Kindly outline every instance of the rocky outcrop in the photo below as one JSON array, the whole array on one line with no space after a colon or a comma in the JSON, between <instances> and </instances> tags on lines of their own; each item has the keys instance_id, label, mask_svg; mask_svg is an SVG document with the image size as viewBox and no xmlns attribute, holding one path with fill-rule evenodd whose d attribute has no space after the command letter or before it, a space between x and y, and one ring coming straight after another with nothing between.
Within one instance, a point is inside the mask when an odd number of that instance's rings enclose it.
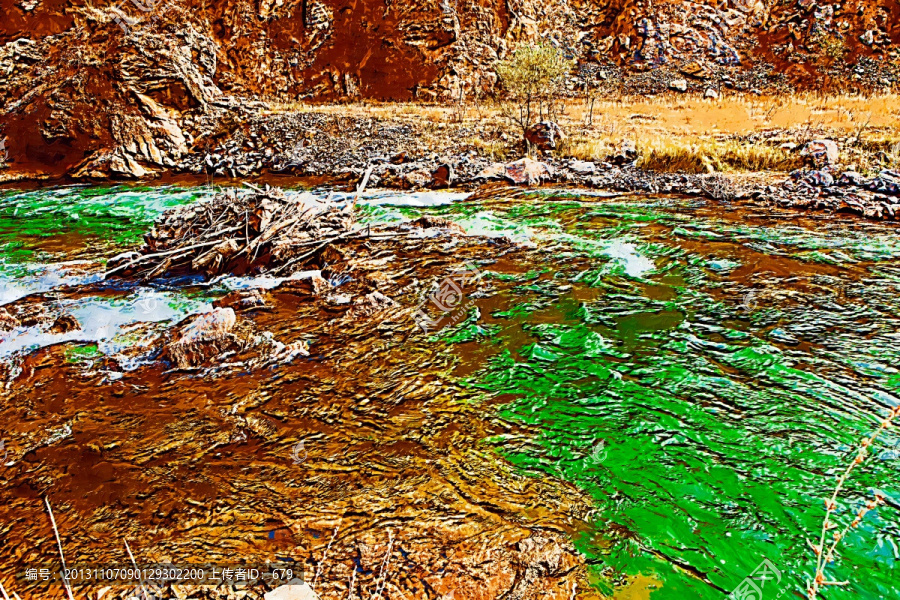
<instances>
[{"instance_id":1,"label":"rocky outcrop","mask_svg":"<svg viewBox=\"0 0 900 600\"><path fill-rule=\"evenodd\" d=\"M34 40L23 38L7 43L0 55L0 97L10 163L20 170L36 170L48 175L72 174L76 177L144 177L159 169L171 168L187 152L190 139L184 134L182 111L194 108L207 113L216 109L210 104L223 95L215 83L218 44L187 21L180 24L176 32L158 24L137 28L125 34L116 23L121 11L82 7L74 11L62 32ZM49 18L43 5L31 13L31 18Z\"/></svg>"}]
</instances>

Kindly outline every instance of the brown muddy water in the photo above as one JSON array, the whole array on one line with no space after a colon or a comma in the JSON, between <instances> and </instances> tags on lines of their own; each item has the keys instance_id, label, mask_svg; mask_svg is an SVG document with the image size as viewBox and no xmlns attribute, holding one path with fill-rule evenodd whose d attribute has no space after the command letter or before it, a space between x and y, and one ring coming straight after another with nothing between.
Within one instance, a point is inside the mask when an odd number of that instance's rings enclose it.
<instances>
[{"instance_id":1,"label":"brown muddy water","mask_svg":"<svg viewBox=\"0 0 900 600\"><path fill-rule=\"evenodd\" d=\"M77 316L84 333L53 337L35 325L0 337L6 380L0 411L7 458L0 470L0 581L23 598L65 598L63 587L26 579L27 568L60 570L59 552L43 499L50 499L69 568L127 567L126 539L139 565L289 566L324 598L722 598L765 557L782 567L785 588L795 592L805 572L802 535L815 527L828 473L838 467L845 447L893 397L900 382L893 367L900 247L890 226L713 204L688 198L592 195L588 192L495 190L475 197L376 193L364 203L362 221L387 224L429 213L456 222L471 235L357 242L322 260L335 292L325 298L299 282L170 280L146 283L97 281L103 259L135 243L162 209L203 196L198 188L68 188L7 192L0 198L3 302L9 311L59 310ZM237 315L247 330L285 344L304 341L310 353L290 361L238 352L191 370L176 370L158 356L167 329L231 289L262 287L267 307ZM465 296L472 304L456 323L425 335L409 317L428 289L466 262L486 274ZM843 559L853 570L856 597L884 597L895 561L856 545ZM398 302L396 310L366 312L335 298L361 294L365 283ZM851 493L897 479L896 461L884 460ZM882 514L880 540L896 539L897 510L889 505ZM96 598L103 584L74 585L76 598ZM116 585L104 597L127 598L135 586Z\"/></svg>"}]
</instances>

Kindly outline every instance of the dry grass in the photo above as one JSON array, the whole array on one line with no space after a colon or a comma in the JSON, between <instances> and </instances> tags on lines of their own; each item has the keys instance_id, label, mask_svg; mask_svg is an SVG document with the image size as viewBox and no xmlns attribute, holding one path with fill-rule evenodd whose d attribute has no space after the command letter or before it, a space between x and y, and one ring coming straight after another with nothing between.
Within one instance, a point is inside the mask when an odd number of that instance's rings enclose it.
<instances>
[{"instance_id":1,"label":"dry grass","mask_svg":"<svg viewBox=\"0 0 900 600\"><path fill-rule=\"evenodd\" d=\"M789 171L801 166L800 156L779 147L760 143L743 143L734 140L720 141L710 140L688 141L674 141L667 139L650 139L638 143L639 160L637 165L649 170L692 173L742 171Z\"/></svg>"},{"instance_id":2,"label":"dry grass","mask_svg":"<svg viewBox=\"0 0 900 600\"><path fill-rule=\"evenodd\" d=\"M566 102L559 123L570 136L557 152L559 156L598 161L611 157L624 139L635 141L640 155L639 165L652 170L693 172L734 171L788 171L800 165L797 153L780 147L786 142L800 144L817 137L831 137L841 142L845 160L864 172L886 167L900 168L900 95L817 95L808 93L789 96L761 97L744 94L726 94L716 100L681 94L596 100L590 120L587 102L578 98ZM519 134L503 119L499 104L489 100L476 103L442 105L407 103L361 102L346 104L311 104L299 103L275 105L272 112L300 111L397 120L421 124L427 143L443 138L445 147L458 127L485 133L456 140L498 161L520 153L514 142ZM504 132L509 142L498 141Z\"/></svg>"},{"instance_id":3,"label":"dry grass","mask_svg":"<svg viewBox=\"0 0 900 600\"><path fill-rule=\"evenodd\" d=\"M799 156L778 146L761 143L745 143L735 140L723 140L691 138L648 137L635 141L639 156L638 167L650 170L669 172L702 173L741 171L789 171L799 167L801 163ZM570 138L559 151L562 155L586 161L606 161L615 155L620 141L614 138Z\"/></svg>"}]
</instances>

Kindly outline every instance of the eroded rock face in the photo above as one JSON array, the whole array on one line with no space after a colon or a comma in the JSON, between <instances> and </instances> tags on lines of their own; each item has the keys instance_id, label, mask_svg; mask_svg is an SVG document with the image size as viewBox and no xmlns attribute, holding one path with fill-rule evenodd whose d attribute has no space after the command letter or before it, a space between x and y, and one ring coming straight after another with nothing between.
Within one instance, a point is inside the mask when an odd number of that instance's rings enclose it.
<instances>
[{"instance_id":1,"label":"eroded rock face","mask_svg":"<svg viewBox=\"0 0 900 600\"><path fill-rule=\"evenodd\" d=\"M34 40L23 39L9 43L0 52L0 103L10 165L18 170L37 171L52 176L67 173L79 178L102 177L140 178L172 166L188 150L189 141L183 129L182 112L192 109L208 112L214 109L209 103L223 94L215 84L217 43L185 21L176 32L158 23L135 28L126 35L115 21L122 11L80 7L54 28L61 32ZM28 18L46 25L50 8L40 5ZM4 20L7 35L13 34Z\"/></svg>"}]
</instances>

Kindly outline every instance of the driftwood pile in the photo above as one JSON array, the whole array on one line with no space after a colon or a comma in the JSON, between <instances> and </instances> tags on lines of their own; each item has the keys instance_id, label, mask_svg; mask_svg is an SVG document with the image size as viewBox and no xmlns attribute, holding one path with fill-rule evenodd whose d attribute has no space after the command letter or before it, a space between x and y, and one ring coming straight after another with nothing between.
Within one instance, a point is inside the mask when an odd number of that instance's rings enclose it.
<instances>
[{"instance_id":1,"label":"driftwood pile","mask_svg":"<svg viewBox=\"0 0 900 600\"><path fill-rule=\"evenodd\" d=\"M299 267L310 261L329 244L353 235L353 213L355 201L342 206L328 198L323 200L309 193L285 192L277 188L261 189L246 183L253 193L240 193L228 190L207 201L179 207L164 214L145 236L145 244L136 251L120 255L109 261L106 276L139 276L146 280L164 275L182 275L203 274L210 278L224 273L245 274L264 272L275 273L286 270L288 266Z\"/></svg>"}]
</instances>

